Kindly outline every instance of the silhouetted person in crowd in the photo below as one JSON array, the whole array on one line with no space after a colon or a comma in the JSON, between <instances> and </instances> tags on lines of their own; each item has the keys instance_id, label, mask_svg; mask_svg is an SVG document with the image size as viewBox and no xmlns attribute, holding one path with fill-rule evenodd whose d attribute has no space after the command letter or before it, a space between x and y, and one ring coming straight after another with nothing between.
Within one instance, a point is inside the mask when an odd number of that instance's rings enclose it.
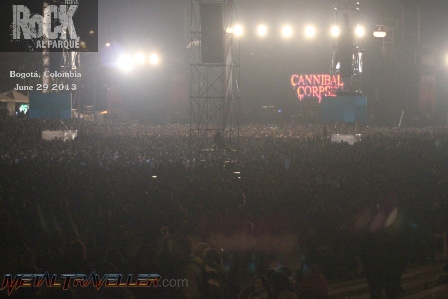
<instances>
[{"instance_id":1,"label":"silhouetted person in crowd","mask_svg":"<svg viewBox=\"0 0 448 299\"><path fill-rule=\"evenodd\" d=\"M372 218L367 227L365 232L361 238L360 251L360 255L369 287L370 295L371 299L380 299L384 288L387 299L394 299L399 298L401 289L400 285L402 273L406 263L406 255L405 240L403 235L400 230L399 221L397 221L399 206L394 196L388 195L382 199L380 203L373 208Z\"/></svg>"},{"instance_id":2,"label":"silhouetted person in crowd","mask_svg":"<svg viewBox=\"0 0 448 299\"><path fill-rule=\"evenodd\" d=\"M187 266L190 270L193 266L190 265L191 261L190 255L191 253L191 245L189 240L184 238L174 238L171 236L166 236L164 239L164 244L161 252L158 257L158 262L160 266L160 274L163 279L178 279L182 280L188 277L186 272ZM161 288L163 296L163 298L183 298L187 290L186 286L176 285L177 286ZM193 287L196 287L195 281L193 281ZM188 286L190 286L190 281L188 281ZM191 276L191 271L188 275Z\"/></svg>"},{"instance_id":3,"label":"silhouetted person in crowd","mask_svg":"<svg viewBox=\"0 0 448 299\"><path fill-rule=\"evenodd\" d=\"M218 150L224 150L225 148L224 138L223 137L221 131L217 131L214 136L214 141L215 149Z\"/></svg>"},{"instance_id":4,"label":"silhouetted person in crowd","mask_svg":"<svg viewBox=\"0 0 448 299\"><path fill-rule=\"evenodd\" d=\"M275 299L275 296L270 283L268 279L265 276L259 275L252 279L250 286L246 288L239 294L238 298L241 299Z\"/></svg>"},{"instance_id":5,"label":"silhouetted person in crowd","mask_svg":"<svg viewBox=\"0 0 448 299\"><path fill-rule=\"evenodd\" d=\"M269 276L273 289L275 295L275 299L297 299L302 298L294 287L294 286L291 282L288 276L282 272L278 271L276 271Z\"/></svg>"},{"instance_id":6,"label":"silhouetted person in crowd","mask_svg":"<svg viewBox=\"0 0 448 299\"><path fill-rule=\"evenodd\" d=\"M324 126L323 129L323 139L326 140L328 136L328 131L326 126Z\"/></svg>"},{"instance_id":7,"label":"silhouetted person in crowd","mask_svg":"<svg viewBox=\"0 0 448 299\"><path fill-rule=\"evenodd\" d=\"M221 299L225 298L227 286L223 269L223 262L221 253L218 249L212 248L207 253L204 259L205 265L203 273L203 283L201 287L201 293L203 298L212 299Z\"/></svg>"},{"instance_id":8,"label":"silhouetted person in crowd","mask_svg":"<svg viewBox=\"0 0 448 299\"><path fill-rule=\"evenodd\" d=\"M444 274L440 275L437 281L436 285L448 284L448 264L446 264L442 269L443 273Z\"/></svg>"},{"instance_id":9,"label":"silhouetted person in crowd","mask_svg":"<svg viewBox=\"0 0 448 299\"><path fill-rule=\"evenodd\" d=\"M186 279L188 280L188 286L182 289L185 298L190 299L205 299L201 293L201 289L203 286L203 279L205 268L205 262L204 260L207 254L210 250L210 245L206 243L200 243L195 246L193 254L185 268Z\"/></svg>"},{"instance_id":10,"label":"silhouetted person in crowd","mask_svg":"<svg viewBox=\"0 0 448 299\"><path fill-rule=\"evenodd\" d=\"M321 269L318 264L313 263L305 274L301 278L298 284L298 290L301 295L305 298L309 298L324 299L329 298L329 285L327 281L322 273Z\"/></svg>"}]
</instances>

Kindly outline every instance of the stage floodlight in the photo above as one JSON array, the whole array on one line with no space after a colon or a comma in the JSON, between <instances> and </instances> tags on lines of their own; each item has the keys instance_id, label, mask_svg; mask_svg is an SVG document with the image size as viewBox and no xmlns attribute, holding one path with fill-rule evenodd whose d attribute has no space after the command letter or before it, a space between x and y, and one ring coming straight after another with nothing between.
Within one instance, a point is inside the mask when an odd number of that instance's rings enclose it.
<instances>
[{"instance_id":1,"label":"stage floodlight","mask_svg":"<svg viewBox=\"0 0 448 299\"><path fill-rule=\"evenodd\" d=\"M243 29L241 25L235 25L233 29L233 34L236 36L241 36L243 33Z\"/></svg>"},{"instance_id":2,"label":"stage floodlight","mask_svg":"<svg viewBox=\"0 0 448 299\"><path fill-rule=\"evenodd\" d=\"M363 27L358 25L357 27L356 25L355 32L358 37L363 37L365 33L365 31Z\"/></svg>"},{"instance_id":3,"label":"stage floodlight","mask_svg":"<svg viewBox=\"0 0 448 299\"><path fill-rule=\"evenodd\" d=\"M120 56L117 62L117 67L123 71L125 72L129 72L135 67L133 59L128 55L124 54L121 56Z\"/></svg>"},{"instance_id":4,"label":"stage floodlight","mask_svg":"<svg viewBox=\"0 0 448 299\"><path fill-rule=\"evenodd\" d=\"M262 37L266 35L267 33L267 27L264 25L259 25L257 29L257 34Z\"/></svg>"},{"instance_id":5,"label":"stage floodlight","mask_svg":"<svg viewBox=\"0 0 448 299\"><path fill-rule=\"evenodd\" d=\"M331 32L332 36L337 37L340 35L340 30L339 26L336 26L336 25L332 27Z\"/></svg>"},{"instance_id":6,"label":"stage floodlight","mask_svg":"<svg viewBox=\"0 0 448 299\"><path fill-rule=\"evenodd\" d=\"M283 25L281 32L283 37L288 38L290 38L292 35L293 31L291 27L292 26L286 25L284 27Z\"/></svg>"},{"instance_id":7,"label":"stage floodlight","mask_svg":"<svg viewBox=\"0 0 448 299\"><path fill-rule=\"evenodd\" d=\"M140 52L135 55L134 60L136 64L143 65L145 62L145 55L142 53Z\"/></svg>"},{"instance_id":8,"label":"stage floodlight","mask_svg":"<svg viewBox=\"0 0 448 299\"><path fill-rule=\"evenodd\" d=\"M155 65L159 63L159 56L156 54L154 53L150 55L149 60L150 64Z\"/></svg>"},{"instance_id":9,"label":"stage floodlight","mask_svg":"<svg viewBox=\"0 0 448 299\"><path fill-rule=\"evenodd\" d=\"M315 28L312 26L307 26L305 29L305 35L309 38L311 38L315 36L316 32Z\"/></svg>"},{"instance_id":10,"label":"stage floodlight","mask_svg":"<svg viewBox=\"0 0 448 299\"><path fill-rule=\"evenodd\" d=\"M381 26L378 26L376 30L373 33L373 35L374 37L383 38L385 37L387 33L386 32Z\"/></svg>"}]
</instances>

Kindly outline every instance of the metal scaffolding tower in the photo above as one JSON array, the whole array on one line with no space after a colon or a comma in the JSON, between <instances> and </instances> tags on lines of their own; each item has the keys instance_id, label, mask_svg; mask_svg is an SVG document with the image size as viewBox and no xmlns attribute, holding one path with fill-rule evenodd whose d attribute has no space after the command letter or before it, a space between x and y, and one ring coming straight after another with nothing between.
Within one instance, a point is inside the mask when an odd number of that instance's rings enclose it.
<instances>
[{"instance_id":1,"label":"metal scaffolding tower","mask_svg":"<svg viewBox=\"0 0 448 299\"><path fill-rule=\"evenodd\" d=\"M229 0L211 1L191 0L191 41L189 45L190 51L190 132L189 140L191 160L197 163L211 164L237 161L239 150L239 104L240 100L239 87L240 60L239 43L232 29L236 22L236 12L233 1ZM204 4L211 4L222 5L222 15L223 25L219 24L218 36L222 34L223 56L220 62L210 62L204 58L204 31L205 25L201 26L206 15L200 11Z\"/></svg>"},{"instance_id":2,"label":"metal scaffolding tower","mask_svg":"<svg viewBox=\"0 0 448 299\"><path fill-rule=\"evenodd\" d=\"M70 92L72 97L72 109L73 117L79 118L82 110L82 105L81 100L78 96L78 89L80 86L81 78L77 77L54 77L51 81L54 88L49 92L54 92L58 93L63 92ZM59 69L58 71L64 74L72 72L76 72L80 73L80 52L64 48L62 52L61 52Z\"/></svg>"},{"instance_id":3,"label":"metal scaffolding tower","mask_svg":"<svg viewBox=\"0 0 448 299\"><path fill-rule=\"evenodd\" d=\"M361 93L361 75L363 71L362 66L362 61L363 49L359 47L358 41L355 32L357 28L360 12L360 5L359 0L341 0L339 1L334 1L333 6L334 20L332 24L340 29L340 33L333 46L333 53L331 69L330 71L332 75L339 74L344 84L344 88L341 92Z\"/></svg>"}]
</instances>

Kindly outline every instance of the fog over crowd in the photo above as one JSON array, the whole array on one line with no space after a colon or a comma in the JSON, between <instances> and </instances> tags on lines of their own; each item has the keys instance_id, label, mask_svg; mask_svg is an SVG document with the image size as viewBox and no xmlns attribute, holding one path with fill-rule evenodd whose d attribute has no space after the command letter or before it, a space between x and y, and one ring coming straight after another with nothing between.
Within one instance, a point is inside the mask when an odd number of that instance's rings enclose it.
<instances>
[{"instance_id":1,"label":"fog over crowd","mask_svg":"<svg viewBox=\"0 0 448 299\"><path fill-rule=\"evenodd\" d=\"M448 230L448 127L409 128L363 127L340 124L322 125L268 125L254 124L241 126L238 160L228 163L218 159L206 165L190 158L189 125L172 124L152 125L105 122L101 124L74 119L65 121L2 117L0 121L0 210L2 259L0 263L1 275L23 273L113 273L157 273L166 279L188 278L189 287L145 288L72 288L68 291L45 288L20 288L11 294L11 298L146 298L153 298L328 298L328 280L365 276L373 255L366 254L370 243L364 236L389 229L397 234L395 268L401 271L410 263L421 263L433 258L441 249L440 240L434 236ZM75 140L42 140L42 130L79 130ZM332 133L355 133L362 136L354 145L329 142ZM319 284L320 295L312 287ZM7 296L3 289L0 296Z\"/></svg>"}]
</instances>

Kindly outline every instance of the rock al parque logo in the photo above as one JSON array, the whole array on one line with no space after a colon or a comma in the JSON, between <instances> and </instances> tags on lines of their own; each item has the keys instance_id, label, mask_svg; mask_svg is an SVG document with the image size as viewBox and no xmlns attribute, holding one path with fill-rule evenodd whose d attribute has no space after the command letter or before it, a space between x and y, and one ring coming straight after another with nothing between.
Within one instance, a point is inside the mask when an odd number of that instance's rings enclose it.
<instances>
[{"instance_id":1,"label":"rock al parque logo","mask_svg":"<svg viewBox=\"0 0 448 299\"><path fill-rule=\"evenodd\" d=\"M18 0L14 1L9 1L8 9L11 15L9 27L9 44L4 47L0 47L0 51L10 51L8 49L29 52L46 50L58 52L65 50L75 50L86 49L86 40L88 40L92 51L97 51L97 40L92 35L97 35L97 0L78 0L42 1ZM89 6L91 11L82 8L83 5ZM0 4L3 11L5 11L4 4ZM8 42L2 37L3 43ZM96 7L91 5L95 2Z\"/></svg>"}]
</instances>

